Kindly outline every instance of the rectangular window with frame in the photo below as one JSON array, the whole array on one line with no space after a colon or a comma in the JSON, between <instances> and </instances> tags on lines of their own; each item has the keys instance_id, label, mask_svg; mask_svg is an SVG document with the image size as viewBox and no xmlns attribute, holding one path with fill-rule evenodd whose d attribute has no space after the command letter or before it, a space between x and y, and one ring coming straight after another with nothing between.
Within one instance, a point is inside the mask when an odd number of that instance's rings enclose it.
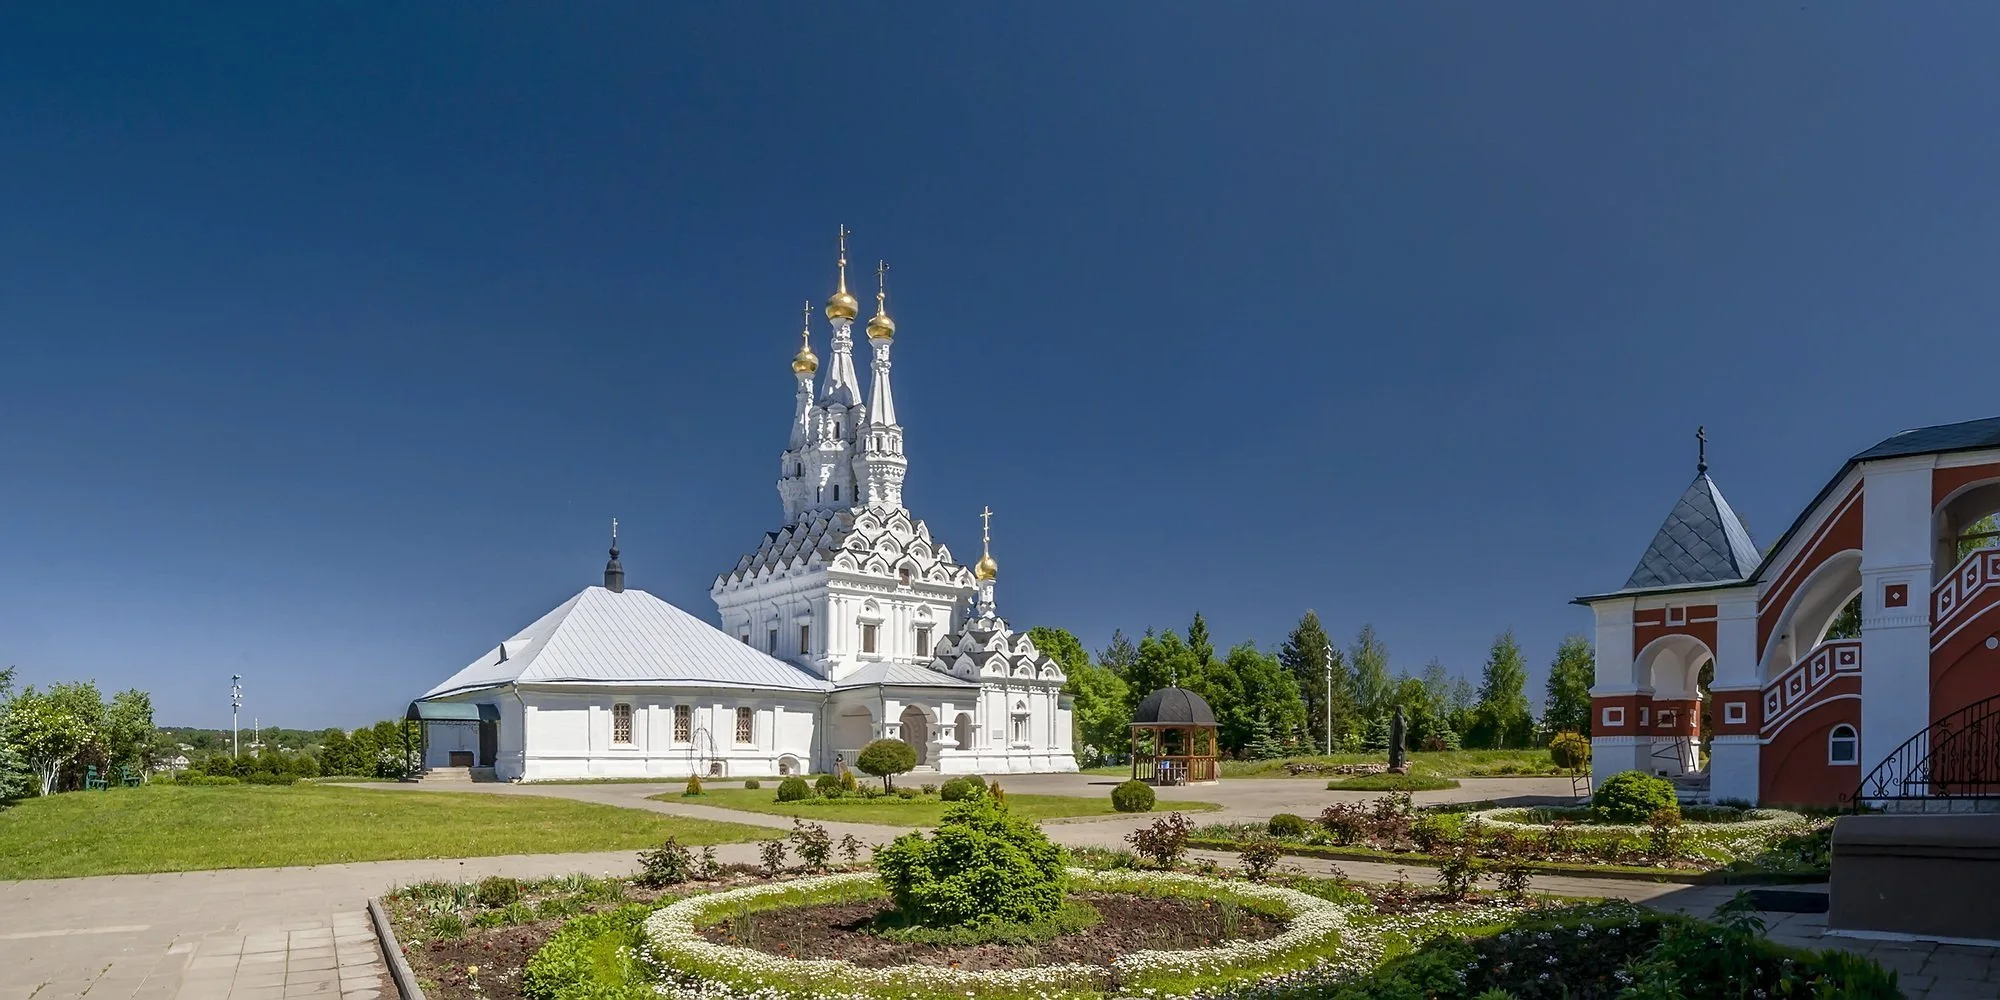
<instances>
[{"instance_id":1,"label":"rectangular window with frame","mask_svg":"<svg viewBox=\"0 0 2000 1000\"><path fill-rule=\"evenodd\" d=\"M778 630L775 626L767 630L767 652L774 655L777 654Z\"/></svg>"},{"instance_id":2,"label":"rectangular window with frame","mask_svg":"<svg viewBox=\"0 0 2000 1000\"><path fill-rule=\"evenodd\" d=\"M735 743L740 744L750 744L754 742L753 736L754 732L753 727L754 714L752 709L747 707L740 707L736 709L735 729Z\"/></svg>"},{"instance_id":3,"label":"rectangular window with frame","mask_svg":"<svg viewBox=\"0 0 2000 1000\"><path fill-rule=\"evenodd\" d=\"M633 719L632 708L629 704L617 703L612 706L612 743L630 745L633 741Z\"/></svg>"},{"instance_id":4,"label":"rectangular window with frame","mask_svg":"<svg viewBox=\"0 0 2000 1000\"><path fill-rule=\"evenodd\" d=\"M799 626L799 652L803 655L809 655L811 651L811 626L809 624Z\"/></svg>"},{"instance_id":5,"label":"rectangular window with frame","mask_svg":"<svg viewBox=\"0 0 2000 1000\"><path fill-rule=\"evenodd\" d=\"M1745 724L1747 720L1747 703L1739 701L1725 703L1724 709L1725 723L1730 724Z\"/></svg>"},{"instance_id":6,"label":"rectangular window with frame","mask_svg":"<svg viewBox=\"0 0 2000 1000\"><path fill-rule=\"evenodd\" d=\"M685 705L675 705L673 711L673 740L677 743L691 743L691 706Z\"/></svg>"},{"instance_id":7,"label":"rectangular window with frame","mask_svg":"<svg viewBox=\"0 0 2000 1000\"><path fill-rule=\"evenodd\" d=\"M877 652L877 641L879 626L871 623L861 625L861 653L872 654Z\"/></svg>"},{"instance_id":8,"label":"rectangular window with frame","mask_svg":"<svg viewBox=\"0 0 2000 1000\"><path fill-rule=\"evenodd\" d=\"M1651 725L1650 712L1650 708L1642 706L1639 710L1639 717L1638 726L1645 727Z\"/></svg>"},{"instance_id":9,"label":"rectangular window with frame","mask_svg":"<svg viewBox=\"0 0 2000 1000\"><path fill-rule=\"evenodd\" d=\"M1625 723L1625 709L1621 707L1607 707L1602 710L1602 719L1603 725L1609 728L1623 727Z\"/></svg>"},{"instance_id":10,"label":"rectangular window with frame","mask_svg":"<svg viewBox=\"0 0 2000 1000\"><path fill-rule=\"evenodd\" d=\"M932 653L931 630L930 626L920 626L915 629L915 640L916 656L920 659L929 657Z\"/></svg>"}]
</instances>

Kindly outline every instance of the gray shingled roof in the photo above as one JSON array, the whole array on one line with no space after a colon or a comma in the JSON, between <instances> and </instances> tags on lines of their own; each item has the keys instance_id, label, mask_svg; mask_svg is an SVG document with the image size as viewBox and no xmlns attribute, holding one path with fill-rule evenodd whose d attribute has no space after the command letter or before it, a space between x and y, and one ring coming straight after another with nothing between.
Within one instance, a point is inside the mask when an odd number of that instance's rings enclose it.
<instances>
[{"instance_id":1,"label":"gray shingled roof","mask_svg":"<svg viewBox=\"0 0 2000 1000\"><path fill-rule=\"evenodd\" d=\"M1855 456L1852 461L1866 461L1886 458L2000 447L2000 416L1951 424L1912 429L1894 435Z\"/></svg>"},{"instance_id":2,"label":"gray shingled roof","mask_svg":"<svg viewBox=\"0 0 2000 1000\"><path fill-rule=\"evenodd\" d=\"M1740 581L1748 577L1760 560L1757 548L1742 524L1707 474L1699 475L1676 503L1623 588L1627 591Z\"/></svg>"}]
</instances>

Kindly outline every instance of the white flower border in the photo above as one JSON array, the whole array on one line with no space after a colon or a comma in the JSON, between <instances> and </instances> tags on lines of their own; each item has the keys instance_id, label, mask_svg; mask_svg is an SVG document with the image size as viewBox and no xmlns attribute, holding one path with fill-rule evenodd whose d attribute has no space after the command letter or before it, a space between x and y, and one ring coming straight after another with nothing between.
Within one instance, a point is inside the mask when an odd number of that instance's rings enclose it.
<instances>
[{"instance_id":1,"label":"white flower border","mask_svg":"<svg viewBox=\"0 0 2000 1000\"><path fill-rule=\"evenodd\" d=\"M1784 810L1752 808L1744 811L1751 818L1728 823L1684 820L1681 827L1707 831L1748 834L1764 832L1805 820L1804 815ZM1552 829L1552 823L1525 823L1498 819L1498 814L1527 811L1538 808L1573 808L1566 807L1536 806L1532 807L1515 806L1478 811L1466 815L1464 823L1477 820L1489 828L1541 832ZM1578 833L1599 833L1647 834L1652 828L1646 824L1601 824L1580 822L1568 829ZM1580 810L1580 817L1587 816L1587 807L1573 807Z\"/></svg>"},{"instance_id":2,"label":"white flower border","mask_svg":"<svg viewBox=\"0 0 2000 1000\"><path fill-rule=\"evenodd\" d=\"M868 968L837 959L794 959L706 940L696 928L708 915L758 898L798 891L812 892L841 885L879 885L873 873L832 874L690 897L658 910L645 921L644 930L653 947L653 958L670 977L659 992L673 998L747 997L878 997L918 989L972 996L983 989L1045 996L1094 995L1107 988L1113 976L1125 982L1142 973L1219 974L1251 965L1263 976L1261 964L1353 930L1348 918L1353 907L1287 888L1166 872L1069 870L1073 889L1142 892L1151 887L1213 887L1234 896L1277 904L1290 912L1288 928L1273 937L1201 949L1140 951L1119 958L1110 967L1072 964L980 971L921 965ZM706 978L696 987L677 985L670 979L684 965L735 970L731 981ZM1372 962L1380 945L1372 937L1354 934L1341 941L1354 954L1338 956L1342 965L1350 958ZM802 995L789 986L797 982L814 984Z\"/></svg>"}]
</instances>

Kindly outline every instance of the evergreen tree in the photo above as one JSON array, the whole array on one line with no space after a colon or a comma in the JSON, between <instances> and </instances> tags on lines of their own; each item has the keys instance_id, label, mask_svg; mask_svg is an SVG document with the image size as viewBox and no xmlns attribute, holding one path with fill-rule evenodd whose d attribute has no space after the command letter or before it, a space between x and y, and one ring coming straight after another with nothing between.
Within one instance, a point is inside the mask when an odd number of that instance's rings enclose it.
<instances>
[{"instance_id":1,"label":"evergreen tree","mask_svg":"<svg viewBox=\"0 0 2000 1000\"><path fill-rule=\"evenodd\" d=\"M349 768L345 773L365 777L375 777L381 748L373 730L369 728L357 728L349 737L349 752L348 756Z\"/></svg>"},{"instance_id":2,"label":"evergreen tree","mask_svg":"<svg viewBox=\"0 0 2000 1000\"><path fill-rule=\"evenodd\" d=\"M7 737L9 729L7 718L15 667L0 669L0 803L32 794L35 789L33 775L21 750Z\"/></svg>"},{"instance_id":3,"label":"evergreen tree","mask_svg":"<svg viewBox=\"0 0 2000 1000\"><path fill-rule=\"evenodd\" d=\"M1422 682L1426 691L1427 703L1441 711L1448 711L1450 706L1451 690L1450 678L1445 667L1438 658L1433 657L1425 666L1422 676Z\"/></svg>"},{"instance_id":4,"label":"evergreen tree","mask_svg":"<svg viewBox=\"0 0 2000 1000\"><path fill-rule=\"evenodd\" d=\"M1201 670L1205 670L1216 661L1215 650L1203 616L1197 611L1188 630L1186 642L1195 662Z\"/></svg>"},{"instance_id":5,"label":"evergreen tree","mask_svg":"<svg viewBox=\"0 0 2000 1000\"><path fill-rule=\"evenodd\" d=\"M324 775L349 775L355 773L356 764L354 760L351 742L345 730L334 729L329 731L322 737L319 760L320 773Z\"/></svg>"},{"instance_id":6,"label":"evergreen tree","mask_svg":"<svg viewBox=\"0 0 2000 1000\"><path fill-rule=\"evenodd\" d=\"M1305 707L1307 728L1313 747L1323 750L1327 745L1327 712L1329 693L1326 677L1329 658L1332 666L1331 696L1333 735L1338 737L1352 730L1355 712L1352 694L1352 682L1344 657L1332 644L1315 612L1308 610L1288 637L1279 654L1279 661L1299 687Z\"/></svg>"},{"instance_id":7,"label":"evergreen tree","mask_svg":"<svg viewBox=\"0 0 2000 1000\"><path fill-rule=\"evenodd\" d=\"M1526 673L1525 663L1511 628L1495 638L1485 665L1470 745L1482 748L1505 748L1526 746L1532 740L1533 720L1525 693Z\"/></svg>"},{"instance_id":8,"label":"evergreen tree","mask_svg":"<svg viewBox=\"0 0 2000 1000\"><path fill-rule=\"evenodd\" d=\"M1126 678L1126 673L1137 660L1137 647L1120 630L1116 630L1106 648L1099 653L1097 661L1099 665L1109 670L1122 679Z\"/></svg>"},{"instance_id":9,"label":"evergreen tree","mask_svg":"<svg viewBox=\"0 0 2000 1000\"><path fill-rule=\"evenodd\" d=\"M1574 634L1564 638L1551 665L1547 681L1543 725L1550 733L1568 731L1588 736L1590 732L1591 712L1590 688L1594 682L1594 654L1590 641L1583 636Z\"/></svg>"},{"instance_id":10,"label":"evergreen tree","mask_svg":"<svg viewBox=\"0 0 2000 1000\"><path fill-rule=\"evenodd\" d=\"M1247 754L1251 759L1266 760L1284 756L1286 751L1284 745L1275 735L1274 727L1269 719L1259 718L1254 727L1254 734L1246 749Z\"/></svg>"},{"instance_id":11,"label":"evergreen tree","mask_svg":"<svg viewBox=\"0 0 2000 1000\"><path fill-rule=\"evenodd\" d=\"M1353 683L1353 699L1360 715L1371 720L1390 709L1391 685L1387 648L1381 642L1371 624L1364 624L1350 650L1348 659L1352 669Z\"/></svg>"},{"instance_id":12,"label":"evergreen tree","mask_svg":"<svg viewBox=\"0 0 2000 1000\"><path fill-rule=\"evenodd\" d=\"M1362 731L1361 745L1363 752L1382 752L1388 749L1391 736L1391 720L1386 716L1377 715L1369 719Z\"/></svg>"}]
</instances>

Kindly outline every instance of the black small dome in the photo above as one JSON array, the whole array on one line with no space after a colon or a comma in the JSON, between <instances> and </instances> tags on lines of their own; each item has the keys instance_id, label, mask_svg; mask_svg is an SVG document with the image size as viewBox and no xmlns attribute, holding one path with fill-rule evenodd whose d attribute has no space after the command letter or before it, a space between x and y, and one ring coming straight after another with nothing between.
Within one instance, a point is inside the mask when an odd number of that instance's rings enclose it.
<instances>
[{"instance_id":1,"label":"black small dome","mask_svg":"<svg viewBox=\"0 0 2000 1000\"><path fill-rule=\"evenodd\" d=\"M1191 691L1176 686L1157 690L1148 695L1137 707L1133 721L1134 725L1203 726L1215 726L1215 718L1210 706L1201 696Z\"/></svg>"}]
</instances>

